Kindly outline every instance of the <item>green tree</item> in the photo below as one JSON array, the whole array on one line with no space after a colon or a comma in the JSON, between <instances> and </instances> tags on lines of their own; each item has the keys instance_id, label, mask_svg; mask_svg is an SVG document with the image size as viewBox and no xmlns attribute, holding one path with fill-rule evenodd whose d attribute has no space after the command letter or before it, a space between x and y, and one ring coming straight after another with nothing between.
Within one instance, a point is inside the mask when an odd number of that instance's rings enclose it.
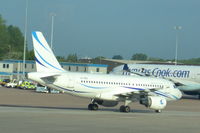
<instances>
[{"instance_id":1,"label":"green tree","mask_svg":"<svg viewBox=\"0 0 200 133\"><path fill-rule=\"evenodd\" d=\"M34 60L35 56L34 55L34 50L29 50L31 51L27 51L26 54L26 60Z\"/></svg>"},{"instance_id":2,"label":"green tree","mask_svg":"<svg viewBox=\"0 0 200 133\"><path fill-rule=\"evenodd\" d=\"M78 60L78 58L76 54L69 54L67 57L67 62L77 62Z\"/></svg>"},{"instance_id":3,"label":"green tree","mask_svg":"<svg viewBox=\"0 0 200 133\"><path fill-rule=\"evenodd\" d=\"M122 60L124 58L120 55L115 55L111 58L114 59Z\"/></svg>"},{"instance_id":4,"label":"green tree","mask_svg":"<svg viewBox=\"0 0 200 133\"><path fill-rule=\"evenodd\" d=\"M23 53L21 52L9 52L3 56L3 59L22 59L23 57Z\"/></svg>"},{"instance_id":5,"label":"green tree","mask_svg":"<svg viewBox=\"0 0 200 133\"><path fill-rule=\"evenodd\" d=\"M5 22L5 21L0 14L0 57L3 58L3 56L9 52L9 42L8 44L9 40L7 32L7 28Z\"/></svg>"},{"instance_id":6,"label":"green tree","mask_svg":"<svg viewBox=\"0 0 200 133\"><path fill-rule=\"evenodd\" d=\"M186 64L196 65L194 64L199 65L200 63L200 58L191 58L193 59L182 60L178 61L183 63Z\"/></svg>"},{"instance_id":7,"label":"green tree","mask_svg":"<svg viewBox=\"0 0 200 133\"><path fill-rule=\"evenodd\" d=\"M19 28L11 25L9 27L8 25L7 32L8 30L9 44L12 52L13 51L23 51L24 38L22 33Z\"/></svg>"},{"instance_id":8,"label":"green tree","mask_svg":"<svg viewBox=\"0 0 200 133\"><path fill-rule=\"evenodd\" d=\"M11 25L9 26L7 26L5 21L0 14L0 59L22 59L23 47L23 42L24 38L22 33L19 28Z\"/></svg>"},{"instance_id":9,"label":"green tree","mask_svg":"<svg viewBox=\"0 0 200 133\"><path fill-rule=\"evenodd\" d=\"M97 64L101 64L102 63L102 59L104 59L106 58L102 56L98 56L94 58L91 63Z\"/></svg>"},{"instance_id":10,"label":"green tree","mask_svg":"<svg viewBox=\"0 0 200 133\"><path fill-rule=\"evenodd\" d=\"M133 55L131 59L132 60L144 60L142 61L147 60L147 58L148 58L146 54L141 53L137 53Z\"/></svg>"},{"instance_id":11,"label":"green tree","mask_svg":"<svg viewBox=\"0 0 200 133\"><path fill-rule=\"evenodd\" d=\"M95 60L99 60L104 59L106 58L102 56L98 56L93 59Z\"/></svg>"},{"instance_id":12,"label":"green tree","mask_svg":"<svg viewBox=\"0 0 200 133\"><path fill-rule=\"evenodd\" d=\"M66 60L64 56L58 56L56 57L59 62L66 62Z\"/></svg>"}]
</instances>

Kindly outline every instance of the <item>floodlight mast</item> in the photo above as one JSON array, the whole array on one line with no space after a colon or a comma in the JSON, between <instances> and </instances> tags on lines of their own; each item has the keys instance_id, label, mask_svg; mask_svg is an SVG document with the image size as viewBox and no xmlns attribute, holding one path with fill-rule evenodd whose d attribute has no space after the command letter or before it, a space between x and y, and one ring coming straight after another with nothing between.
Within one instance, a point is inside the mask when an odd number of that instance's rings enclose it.
<instances>
[{"instance_id":1,"label":"floodlight mast","mask_svg":"<svg viewBox=\"0 0 200 133\"><path fill-rule=\"evenodd\" d=\"M178 40L179 42L178 38L179 40L178 35L178 31L182 29L182 27L180 26L175 26L174 28L176 31L176 41L175 54L175 65L177 65L178 55Z\"/></svg>"},{"instance_id":2,"label":"floodlight mast","mask_svg":"<svg viewBox=\"0 0 200 133\"><path fill-rule=\"evenodd\" d=\"M23 60L22 74L23 75L22 78L25 79L25 65L26 61L25 63L26 57L26 46L27 32L27 23L28 9L28 0L26 0L25 14L25 23L24 36L24 47Z\"/></svg>"},{"instance_id":3,"label":"floodlight mast","mask_svg":"<svg viewBox=\"0 0 200 133\"><path fill-rule=\"evenodd\" d=\"M51 15L51 40L50 45L51 43L51 49L53 49L53 42L54 28L54 17L57 15L54 13L49 14Z\"/></svg>"}]
</instances>

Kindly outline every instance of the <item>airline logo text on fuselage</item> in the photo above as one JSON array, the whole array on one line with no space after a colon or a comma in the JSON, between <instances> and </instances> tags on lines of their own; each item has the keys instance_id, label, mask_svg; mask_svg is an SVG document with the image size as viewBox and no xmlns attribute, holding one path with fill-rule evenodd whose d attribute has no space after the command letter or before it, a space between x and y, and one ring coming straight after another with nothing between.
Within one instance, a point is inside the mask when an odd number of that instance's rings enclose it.
<instances>
[{"instance_id":1,"label":"airline logo text on fuselage","mask_svg":"<svg viewBox=\"0 0 200 133\"><path fill-rule=\"evenodd\" d=\"M169 68L167 69L161 69L157 68L151 69L137 68L131 69L132 72L137 72L149 75L161 77L173 77L184 78L188 78L190 74L190 71L180 70L170 70Z\"/></svg>"}]
</instances>

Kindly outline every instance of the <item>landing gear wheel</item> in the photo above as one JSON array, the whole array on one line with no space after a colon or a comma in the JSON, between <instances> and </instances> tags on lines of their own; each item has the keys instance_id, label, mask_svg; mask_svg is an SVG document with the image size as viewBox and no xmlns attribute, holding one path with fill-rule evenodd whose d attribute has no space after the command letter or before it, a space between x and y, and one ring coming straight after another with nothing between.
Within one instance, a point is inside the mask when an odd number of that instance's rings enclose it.
<instances>
[{"instance_id":1,"label":"landing gear wheel","mask_svg":"<svg viewBox=\"0 0 200 133\"><path fill-rule=\"evenodd\" d=\"M125 108L125 106L123 105L121 106L120 107L120 112L124 112Z\"/></svg>"},{"instance_id":2,"label":"landing gear wheel","mask_svg":"<svg viewBox=\"0 0 200 133\"><path fill-rule=\"evenodd\" d=\"M98 105L97 104L93 104L93 110L98 110Z\"/></svg>"},{"instance_id":3,"label":"landing gear wheel","mask_svg":"<svg viewBox=\"0 0 200 133\"><path fill-rule=\"evenodd\" d=\"M130 107L129 106L125 106L125 108L124 112L126 112L126 113L130 112Z\"/></svg>"},{"instance_id":4,"label":"landing gear wheel","mask_svg":"<svg viewBox=\"0 0 200 133\"><path fill-rule=\"evenodd\" d=\"M88 106L88 110L98 110L98 105L96 104L89 104Z\"/></svg>"},{"instance_id":5,"label":"landing gear wheel","mask_svg":"<svg viewBox=\"0 0 200 133\"><path fill-rule=\"evenodd\" d=\"M120 105L120 112L126 112L126 113L130 112L130 108L131 107L122 105L121 107Z\"/></svg>"},{"instance_id":6,"label":"landing gear wheel","mask_svg":"<svg viewBox=\"0 0 200 133\"><path fill-rule=\"evenodd\" d=\"M161 110L155 110L156 113L161 113L163 111Z\"/></svg>"},{"instance_id":7,"label":"landing gear wheel","mask_svg":"<svg viewBox=\"0 0 200 133\"><path fill-rule=\"evenodd\" d=\"M92 104L89 104L88 106L88 110L92 110Z\"/></svg>"}]
</instances>

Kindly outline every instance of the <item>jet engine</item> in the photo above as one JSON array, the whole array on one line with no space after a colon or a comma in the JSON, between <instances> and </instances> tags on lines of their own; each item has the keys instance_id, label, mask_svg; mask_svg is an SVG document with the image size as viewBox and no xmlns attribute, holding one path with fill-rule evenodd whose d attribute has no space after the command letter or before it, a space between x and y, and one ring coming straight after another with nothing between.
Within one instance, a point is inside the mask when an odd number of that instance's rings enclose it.
<instances>
[{"instance_id":1,"label":"jet engine","mask_svg":"<svg viewBox=\"0 0 200 133\"><path fill-rule=\"evenodd\" d=\"M140 103L141 104L142 104L151 109L158 110L164 109L166 107L167 103L166 99L158 96L149 96L146 98L141 100Z\"/></svg>"},{"instance_id":2,"label":"jet engine","mask_svg":"<svg viewBox=\"0 0 200 133\"><path fill-rule=\"evenodd\" d=\"M96 103L105 107L112 107L117 105L118 103L118 101L113 101L99 100L95 100Z\"/></svg>"}]
</instances>

